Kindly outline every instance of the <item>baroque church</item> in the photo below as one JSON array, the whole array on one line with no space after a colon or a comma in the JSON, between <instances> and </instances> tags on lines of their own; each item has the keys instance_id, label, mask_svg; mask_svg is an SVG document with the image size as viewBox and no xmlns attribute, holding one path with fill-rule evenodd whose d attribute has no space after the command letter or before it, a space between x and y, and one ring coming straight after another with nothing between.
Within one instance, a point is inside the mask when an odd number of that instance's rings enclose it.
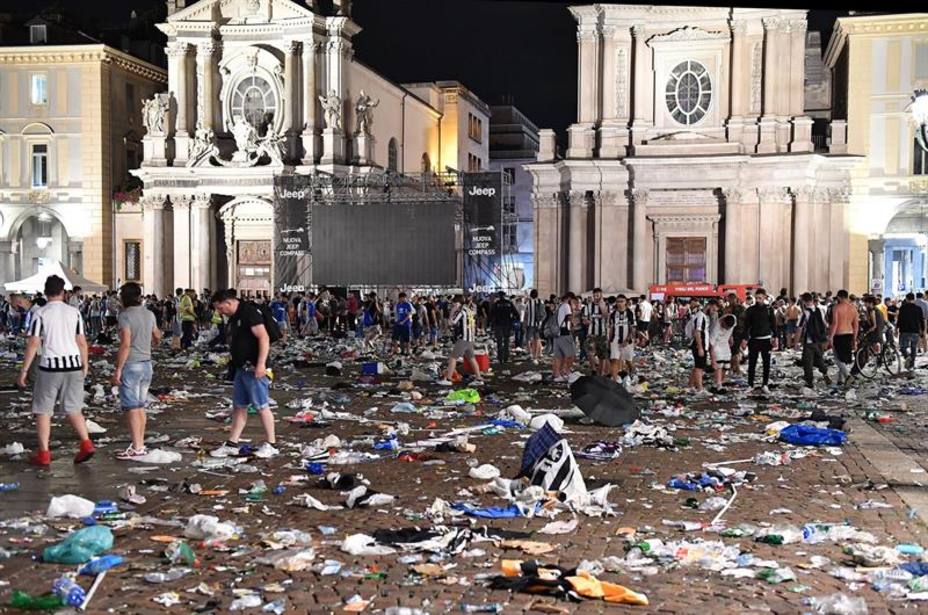
<instances>
[{"instance_id":1,"label":"baroque church","mask_svg":"<svg viewBox=\"0 0 928 615\"><path fill-rule=\"evenodd\" d=\"M604 290L646 292L650 285L669 283L760 283L776 291L784 286L793 292L841 288L848 282L848 210L852 199L850 179L863 157L847 155L845 121L826 122L820 138L813 138L813 119L806 112L805 92L807 23L805 10L595 4L570 8L577 23L578 89L577 121L569 129L566 156L558 159L553 131L541 130L539 162L526 167L534 176L536 283L542 292L585 291L600 285Z\"/></svg>"},{"instance_id":2,"label":"baroque church","mask_svg":"<svg viewBox=\"0 0 928 615\"><path fill-rule=\"evenodd\" d=\"M231 286L245 293L272 293L273 181L277 174L322 172L342 176L388 171L411 174L455 169L478 170L488 165L489 107L459 82L448 81L396 85L355 58L351 41L362 29L352 20L349 0L330 3L283 0L201 0L182 7L183 0L168 0L168 18L158 27L167 35L168 89L144 102L144 158L135 174L144 182L144 195L138 207L124 207L116 216L117 246L141 237L142 281L147 292L163 295L178 287L200 290Z\"/></svg>"}]
</instances>

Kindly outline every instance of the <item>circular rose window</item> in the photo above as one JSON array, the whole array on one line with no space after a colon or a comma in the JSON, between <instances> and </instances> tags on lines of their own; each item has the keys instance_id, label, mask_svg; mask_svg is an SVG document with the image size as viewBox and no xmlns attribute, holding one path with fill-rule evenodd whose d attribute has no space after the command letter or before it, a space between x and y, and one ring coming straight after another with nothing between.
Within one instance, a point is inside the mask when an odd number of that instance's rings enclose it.
<instances>
[{"instance_id":1,"label":"circular rose window","mask_svg":"<svg viewBox=\"0 0 928 615\"><path fill-rule=\"evenodd\" d=\"M700 62L688 60L678 64L672 71L668 79L665 91L666 104L672 118L677 122L684 125L694 125L704 118L710 106L712 94L711 83L708 71Z\"/></svg>"}]
</instances>

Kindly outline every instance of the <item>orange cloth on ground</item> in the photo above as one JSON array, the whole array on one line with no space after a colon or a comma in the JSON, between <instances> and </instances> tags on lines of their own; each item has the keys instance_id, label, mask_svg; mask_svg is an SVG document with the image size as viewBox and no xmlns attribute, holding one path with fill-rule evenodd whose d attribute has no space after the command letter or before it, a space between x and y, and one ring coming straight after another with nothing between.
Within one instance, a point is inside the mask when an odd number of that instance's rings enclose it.
<instances>
[{"instance_id":1,"label":"orange cloth on ground","mask_svg":"<svg viewBox=\"0 0 928 615\"><path fill-rule=\"evenodd\" d=\"M566 577L566 580L579 595L589 598L600 598L607 602L637 605L649 605L647 596L617 584L601 581L591 576L586 571L580 571L577 576Z\"/></svg>"}]
</instances>

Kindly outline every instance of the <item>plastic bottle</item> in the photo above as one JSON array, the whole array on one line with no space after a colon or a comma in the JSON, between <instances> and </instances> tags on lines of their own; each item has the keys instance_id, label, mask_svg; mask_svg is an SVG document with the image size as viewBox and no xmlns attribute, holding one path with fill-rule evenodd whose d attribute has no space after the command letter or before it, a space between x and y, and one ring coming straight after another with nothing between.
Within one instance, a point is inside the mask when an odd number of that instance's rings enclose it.
<instances>
[{"instance_id":1,"label":"plastic bottle","mask_svg":"<svg viewBox=\"0 0 928 615\"><path fill-rule=\"evenodd\" d=\"M85 590L71 578L67 576L62 576L53 583L52 590L55 595L60 599L62 603L71 606L80 606L84 602L86 595Z\"/></svg>"},{"instance_id":2,"label":"plastic bottle","mask_svg":"<svg viewBox=\"0 0 928 615\"><path fill-rule=\"evenodd\" d=\"M768 544L778 545L789 544L799 542L803 539L802 531L794 526L788 525L778 525L768 530L757 538L756 541Z\"/></svg>"},{"instance_id":3,"label":"plastic bottle","mask_svg":"<svg viewBox=\"0 0 928 615\"><path fill-rule=\"evenodd\" d=\"M176 564L183 563L195 567L199 567L199 562L193 550L188 543L182 540L176 540L168 545L165 551L165 557L172 563Z\"/></svg>"},{"instance_id":4,"label":"plastic bottle","mask_svg":"<svg viewBox=\"0 0 928 615\"><path fill-rule=\"evenodd\" d=\"M796 579L795 575L791 569L787 568L767 568L757 573L757 577L762 579L771 584L778 584L782 582Z\"/></svg>"},{"instance_id":5,"label":"plastic bottle","mask_svg":"<svg viewBox=\"0 0 928 615\"><path fill-rule=\"evenodd\" d=\"M122 556L109 554L99 557L92 560L85 565L80 569L79 574L93 576L95 576L119 564L123 563L124 559Z\"/></svg>"},{"instance_id":6,"label":"plastic bottle","mask_svg":"<svg viewBox=\"0 0 928 615\"><path fill-rule=\"evenodd\" d=\"M158 584L177 580L185 576L191 572L191 570L187 568L175 568L170 570L166 573L162 572L152 572L144 575L144 580L149 583Z\"/></svg>"},{"instance_id":7,"label":"plastic bottle","mask_svg":"<svg viewBox=\"0 0 928 615\"><path fill-rule=\"evenodd\" d=\"M641 551L642 553L649 554L657 553L656 552L663 547L663 541L659 539L646 539L637 544L637 546Z\"/></svg>"},{"instance_id":8,"label":"plastic bottle","mask_svg":"<svg viewBox=\"0 0 928 615\"><path fill-rule=\"evenodd\" d=\"M818 598L812 597L804 599L803 602L808 605L813 607L815 613L835 615L866 615L868 611L867 605L865 599L861 597L856 597L852 598L842 593L836 593L830 595Z\"/></svg>"},{"instance_id":9,"label":"plastic bottle","mask_svg":"<svg viewBox=\"0 0 928 615\"><path fill-rule=\"evenodd\" d=\"M481 605L461 604L461 611L465 613L499 613L503 612L503 606L498 603L491 603L489 604Z\"/></svg>"},{"instance_id":10,"label":"plastic bottle","mask_svg":"<svg viewBox=\"0 0 928 615\"><path fill-rule=\"evenodd\" d=\"M802 527L802 536L803 542L810 544L817 544L826 540L831 526L822 524L807 524Z\"/></svg>"},{"instance_id":11,"label":"plastic bottle","mask_svg":"<svg viewBox=\"0 0 928 615\"><path fill-rule=\"evenodd\" d=\"M0 483L0 492L7 492L16 490L20 488L20 482L12 482L10 483Z\"/></svg>"},{"instance_id":12,"label":"plastic bottle","mask_svg":"<svg viewBox=\"0 0 928 615\"><path fill-rule=\"evenodd\" d=\"M419 608L403 607L391 606L386 609L384 615L427 615L427 612Z\"/></svg>"},{"instance_id":13,"label":"plastic bottle","mask_svg":"<svg viewBox=\"0 0 928 615\"><path fill-rule=\"evenodd\" d=\"M52 611L60 608L65 605L60 597L53 593L40 596L33 596L21 590L13 590L9 605L14 608L25 611Z\"/></svg>"}]
</instances>

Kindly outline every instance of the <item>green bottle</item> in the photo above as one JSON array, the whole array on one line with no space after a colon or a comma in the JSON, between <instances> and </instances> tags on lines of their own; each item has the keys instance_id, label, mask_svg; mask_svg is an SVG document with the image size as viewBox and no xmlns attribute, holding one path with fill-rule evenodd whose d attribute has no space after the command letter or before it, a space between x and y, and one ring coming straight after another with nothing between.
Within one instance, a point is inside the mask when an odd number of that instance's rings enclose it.
<instances>
[{"instance_id":1,"label":"green bottle","mask_svg":"<svg viewBox=\"0 0 928 615\"><path fill-rule=\"evenodd\" d=\"M11 595L10 606L19 610L32 611L53 611L62 608L65 604L59 596L51 593L40 596L33 596L21 590L14 590Z\"/></svg>"}]
</instances>

